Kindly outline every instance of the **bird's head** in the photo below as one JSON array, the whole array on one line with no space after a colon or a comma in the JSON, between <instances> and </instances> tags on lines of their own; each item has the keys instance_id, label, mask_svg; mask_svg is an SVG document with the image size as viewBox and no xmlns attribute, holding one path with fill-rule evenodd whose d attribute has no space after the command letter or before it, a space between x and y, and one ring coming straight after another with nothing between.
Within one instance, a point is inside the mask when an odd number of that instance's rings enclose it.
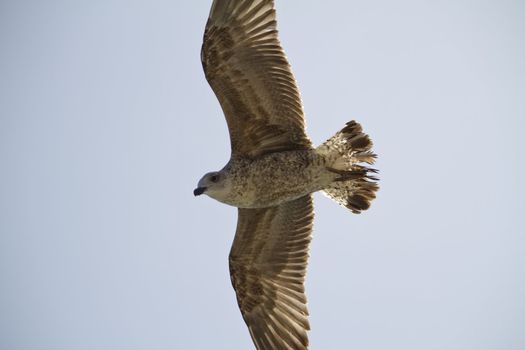
<instances>
[{"instance_id":1,"label":"bird's head","mask_svg":"<svg viewBox=\"0 0 525 350\"><path fill-rule=\"evenodd\" d=\"M200 180L197 187L193 192L196 197L202 194L205 194L217 200L222 201L226 199L229 194L230 190L230 182L225 171L220 171L216 172L210 172L204 175Z\"/></svg>"}]
</instances>

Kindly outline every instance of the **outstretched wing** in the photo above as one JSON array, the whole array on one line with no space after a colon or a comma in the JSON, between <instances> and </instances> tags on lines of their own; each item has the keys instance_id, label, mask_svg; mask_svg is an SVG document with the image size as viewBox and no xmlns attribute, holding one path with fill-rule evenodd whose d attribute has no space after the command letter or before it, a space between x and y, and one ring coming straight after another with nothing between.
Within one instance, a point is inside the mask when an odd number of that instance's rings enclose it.
<instances>
[{"instance_id":1,"label":"outstretched wing","mask_svg":"<svg viewBox=\"0 0 525 350\"><path fill-rule=\"evenodd\" d=\"M306 149L311 148L311 143L305 132L304 117L299 91L284 52L280 44L276 27L276 17L273 0L214 0L205 31L201 55L205 76L220 102L227 121L231 141L232 155L251 157L278 151Z\"/></svg>"},{"instance_id":2,"label":"outstretched wing","mask_svg":"<svg viewBox=\"0 0 525 350\"><path fill-rule=\"evenodd\" d=\"M309 245L311 238L313 215L312 197L309 195L274 207L259 209L239 209L237 229L229 259L232 284L236 292L239 307L255 344L258 350L279 350L284 349L305 350L308 346L307 330L309 330L308 315L304 290L304 279L307 265Z\"/></svg>"}]
</instances>

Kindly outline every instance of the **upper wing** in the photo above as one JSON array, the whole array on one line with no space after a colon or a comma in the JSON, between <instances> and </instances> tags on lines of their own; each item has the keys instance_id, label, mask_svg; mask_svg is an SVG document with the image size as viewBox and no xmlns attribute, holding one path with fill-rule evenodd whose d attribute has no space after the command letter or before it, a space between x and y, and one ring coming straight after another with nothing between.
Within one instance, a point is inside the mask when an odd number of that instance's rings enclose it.
<instances>
[{"instance_id":1,"label":"upper wing","mask_svg":"<svg viewBox=\"0 0 525 350\"><path fill-rule=\"evenodd\" d=\"M308 314L303 284L306 271L309 245L311 238L313 215L312 197L308 195L275 207L259 209L239 209L237 229L229 259L232 284L236 292L239 307L255 344L258 350L279 350L283 349L306 350L308 345L307 329L309 331Z\"/></svg>"},{"instance_id":2,"label":"upper wing","mask_svg":"<svg viewBox=\"0 0 525 350\"><path fill-rule=\"evenodd\" d=\"M252 157L276 151L306 149L311 148L311 143L305 132L303 111L299 91L284 52L280 45L276 28L276 18L273 0L214 0L205 31L201 55L205 76L220 102L228 124L233 155Z\"/></svg>"}]
</instances>

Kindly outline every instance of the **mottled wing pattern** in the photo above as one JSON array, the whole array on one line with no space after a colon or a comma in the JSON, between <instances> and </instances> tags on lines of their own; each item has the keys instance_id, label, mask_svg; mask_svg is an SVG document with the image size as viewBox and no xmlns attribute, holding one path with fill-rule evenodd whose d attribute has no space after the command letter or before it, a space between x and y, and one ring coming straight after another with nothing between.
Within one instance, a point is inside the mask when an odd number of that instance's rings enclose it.
<instances>
[{"instance_id":1,"label":"mottled wing pattern","mask_svg":"<svg viewBox=\"0 0 525 350\"><path fill-rule=\"evenodd\" d=\"M311 143L305 132L304 117L299 91L284 52L280 44L276 27L276 17L273 0L214 0L205 31L201 55L202 63L206 77L221 105L227 121L231 140L232 154L247 157L252 157L277 151L307 149L311 148Z\"/></svg>"},{"instance_id":2,"label":"mottled wing pattern","mask_svg":"<svg viewBox=\"0 0 525 350\"><path fill-rule=\"evenodd\" d=\"M308 315L304 290L304 279L307 265L309 245L311 238L313 215L312 197L310 195L274 207L259 209L240 209L236 234L229 257L231 280L236 293L239 306L252 338L258 350L277 350L284 349L303 350L308 348L307 330L309 330Z\"/></svg>"}]
</instances>

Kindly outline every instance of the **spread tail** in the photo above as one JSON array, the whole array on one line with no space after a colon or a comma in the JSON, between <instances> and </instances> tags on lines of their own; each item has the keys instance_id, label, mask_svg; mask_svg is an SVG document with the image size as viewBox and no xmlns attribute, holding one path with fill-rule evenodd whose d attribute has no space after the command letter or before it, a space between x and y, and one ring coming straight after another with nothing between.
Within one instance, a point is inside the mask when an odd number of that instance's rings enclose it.
<instances>
[{"instance_id":1,"label":"spread tail","mask_svg":"<svg viewBox=\"0 0 525 350\"><path fill-rule=\"evenodd\" d=\"M323 191L330 197L338 203L348 208L354 213L358 213L369 208L372 200L376 197L375 193L379 188L376 182L378 180L374 175L378 171L363 164L373 164L375 160L376 156L371 150L373 144L368 135L363 133L361 125L354 121L349 121L344 128L316 149L318 153L324 155L327 162L327 169L335 175L335 180Z\"/></svg>"}]
</instances>

